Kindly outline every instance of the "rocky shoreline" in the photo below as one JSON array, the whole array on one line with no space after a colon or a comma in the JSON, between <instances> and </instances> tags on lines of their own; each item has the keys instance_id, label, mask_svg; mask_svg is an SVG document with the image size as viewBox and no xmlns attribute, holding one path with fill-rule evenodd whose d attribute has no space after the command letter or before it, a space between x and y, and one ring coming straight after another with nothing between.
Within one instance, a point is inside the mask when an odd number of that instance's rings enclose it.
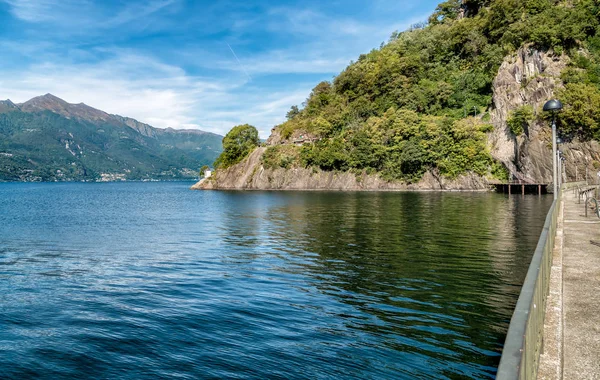
<instances>
[{"instance_id":1,"label":"rocky shoreline","mask_svg":"<svg viewBox=\"0 0 600 380\"><path fill-rule=\"evenodd\" d=\"M321 191L486 191L490 190L490 184L486 179L473 173L462 175L455 179L451 180L438 175L434 172L427 172L419 182L409 184L401 182L393 182L387 181L377 175L325 171L317 168L285 168L267 169L262 165L261 158L267 148L262 147L255 150L243 161L224 170L217 170L213 176L202 180L190 188L194 190L236 190Z\"/></svg>"}]
</instances>

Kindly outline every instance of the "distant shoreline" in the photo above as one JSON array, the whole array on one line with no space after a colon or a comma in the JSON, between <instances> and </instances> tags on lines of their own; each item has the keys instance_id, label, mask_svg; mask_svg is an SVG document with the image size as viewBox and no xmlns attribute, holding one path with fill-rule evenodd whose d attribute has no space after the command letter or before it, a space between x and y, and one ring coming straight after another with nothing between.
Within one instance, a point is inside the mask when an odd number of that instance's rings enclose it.
<instances>
[{"instance_id":1,"label":"distant shoreline","mask_svg":"<svg viewBox=\"0 0 600 380\"><path fill-rule=\"evenodd\" d=\"M111 183L134 182L198 182L198 179L169 179L159 180L154 179L150 180L124 180L106 181L84 180L76 180L54 181L14 181L0 180L0 184L3 183Z\"/></svg>"}]
</instances>

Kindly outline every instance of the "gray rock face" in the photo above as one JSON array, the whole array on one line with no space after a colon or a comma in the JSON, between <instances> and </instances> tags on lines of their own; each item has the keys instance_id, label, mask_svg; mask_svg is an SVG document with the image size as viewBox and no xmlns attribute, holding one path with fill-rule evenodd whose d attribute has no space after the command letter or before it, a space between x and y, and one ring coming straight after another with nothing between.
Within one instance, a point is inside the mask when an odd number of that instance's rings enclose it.
<instances>
[{"instance_id":1,"label":"gray rock face","mask_svg":"<svg viewBox=\"0 0 600 380\"><path fill-rule=\"evenodd\" d=\"M541 52L530 47L524 47L515 54L506 58L500 68L493 87L493 108L490 113L494 129L489 138L492 156L505 164L514 179L537 183L550 183L552 179L552 150L551 129L549 123L537 121L530 126L528 133L517 137L510 132L507 122L511 112L524 105L531 105L537 117L542 111L543 103L555 97L555 91L563 86L560 75L570 61L567 55L558 56L550 52ZM565 164L566 180L585 179L585 174L597 171L593 165L600 159L600 145L594 141L586 143L576 141L559 146L567 159Z\"/></svg>"},{"instance_id":2,"label":"gray rock face","mask_svg":"<svg viewBox=\"0 0 600 380\"><path fill-rule=\"evenodd\" d=\"M9 99L5 100L0 100L0 113L14 111L20 109Z\"/></svg>"},{"instance_id":3,"label":"gray rock face","mask_svg":"<svg viewBox=\"0 0 600 380\"><path fill-rule=\"evenodd\" d=\"M548 125L536 123L529 128L529 136L514 137L507 125L507 121L512 111L524 105L531 105L536 113L541 112L543 104L554 96L555 87L563 86L559 76L570 60L565 55L557 56L551 53L545 53L525 46L514 55L507 57L501 66L493 84L493 107L490 113L494 129L489 138L492 156L503 163L509 170L513 178L533 182L550 182L552 178L551 145L549 150L546 142L552 143L548 135L549 129Z\"/></svg>"},{"instance_id":4,"label":"gray rock face","mask_svg":"<svg viewBox=\"0 0 600 380\"><path fill-rule=\"evenodd\" d=\"M212 177L205 179L194 185L191 189L200 190L222 189L227 190L330 190L353 191L383 191L406 190L485 190L489 188L486 180L474 174L463 175L454 180L449 180L442 177L433 172L426 173L420 182L413 184L386 181L377 175L358 175L348 172L338 172L324 171L316 168L266 169L261 165L261 158L267 148L261 147L255 150L243 161L225 170L218 170Z\"/></svg>"}]
</instances>

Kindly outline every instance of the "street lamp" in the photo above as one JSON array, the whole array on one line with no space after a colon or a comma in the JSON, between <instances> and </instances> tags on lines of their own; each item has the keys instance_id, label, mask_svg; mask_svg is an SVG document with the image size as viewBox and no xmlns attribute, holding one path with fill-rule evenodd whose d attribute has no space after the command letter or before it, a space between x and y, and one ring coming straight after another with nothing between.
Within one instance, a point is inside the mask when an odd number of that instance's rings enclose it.
<instances>
[{"instance_id":1,"label":"street lamp","mask_svg":"<svg viewBox=\"0 0 600 380\"><path fill-rule=\"evenodd\" d=\"M558 100L554 99L545 103L543 109L545 111L551 112L552 116L552 134L553 166L553 189L554 199L557 199L558 195L557 160L557 142L556 119L556 115L563 107L562 103Z\"/></svg>"}]
</instances>

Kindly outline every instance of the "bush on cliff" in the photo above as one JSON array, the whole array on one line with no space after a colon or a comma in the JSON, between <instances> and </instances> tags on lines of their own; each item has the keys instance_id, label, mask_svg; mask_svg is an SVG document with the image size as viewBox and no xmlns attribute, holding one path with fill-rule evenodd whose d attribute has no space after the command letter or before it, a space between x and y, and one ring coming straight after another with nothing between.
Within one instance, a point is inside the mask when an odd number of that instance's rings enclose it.
<instances>
[{"instance_id":1,"label":"bush on cliff","mask_svg":"<svg viewBox=\"0 0 600 380\"><path fill-rule=\"evenodd\" d=\"M529 105L524 106L520 107L511 112L507 121L509 128L514 135L518 136L524 133L528 133L528 129L531 124L535 118L533 107Z\"/></svg>"},{"instance_id":2,"label":"bush on cliff","mask_svg":"<svg viewBox=\"0 0 600 380\"><path fill-rule=\"evenodd\" d=\"M217 168L227 168L239 162L249 154L254 149L259 146L260 142L258 132L255 127L248 124L238 125L231 129L223 139L223 151L213 165Z\"/></svg>"}]
</instances>

